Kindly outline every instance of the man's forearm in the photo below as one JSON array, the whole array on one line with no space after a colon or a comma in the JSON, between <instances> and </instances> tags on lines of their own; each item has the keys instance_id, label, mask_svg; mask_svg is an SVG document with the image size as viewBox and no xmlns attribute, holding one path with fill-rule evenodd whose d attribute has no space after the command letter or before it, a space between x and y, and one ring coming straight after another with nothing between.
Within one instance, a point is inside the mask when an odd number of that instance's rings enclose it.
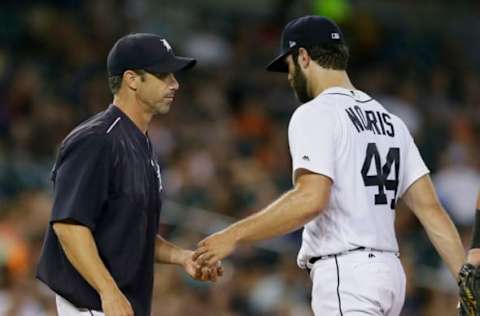
<instances>
[{"instance_id":1,"label":"man's forearm","mask_svg":"<svg viewBox=\"0 0 480 316\"><path fill-rule=\"evenodd\" d=\"M436 249L448 266L454 278L458 278L458 274L465 258L464 250L458 232L450 218L441 205L438 200L436 193L429 175L425 175L413 183L402 198L417 217L423 226Z\"/></svg>"},{"instance_id":2,"label":"man's forearm","mask_svg":"<svg viewBox=\"0 0 480 316\"><path fill-rule=\"evenodd\" d=\"M211 266L217 261L226 257L232 253L238 244L245 243L251 243L280 236L295 230L303 226L317 216L325 209L329 201L332 180L326 176L313 173L303 170L299 170L296 174L296 180L295 188L287 192L278 199L263 210L233 224L221 231L209 236L198 243L198 248L195 252L193 259L197 262Z\"/></svg>"},{"instance_id":3,"label":"man's forearm","mask_svg":"<svg viewBox=\"0 0 480 316\"><path fill-rule=\"evenodd\" d=\"M300 228L317 216L324 207L329 195L329 191L322 192L304 191L294 189L286 193L263 210L244 219L228 227L226 230L234 235L237 241L241 243L249 243L261 240L264 240L280 236Z\"/></svg>"},{"instance_id":4,"label":"man's forearm","mask_svg":"<svg viewBox=\"0 0 480 316\"><path fill-rule=\"evenodd\" d=\"M87 227L79 225L62 223L54 223L53 228L68 259L74 267L87 282L100 294L117 288L115 281L105 266L100 257L92 233Z\"/></svg>"},{"instance_id":5,"label":"man's forearm","mask_svg":"<svg viewBox=\"0 0 480 316\"><path fill-rule=\"evenodd\" d=\"M437 251L447 264L454 277L456 278L465 259L464 249L457 231L454 225L442 207L437 207L431 211L429 216L419 218L425 228L426 232Z\"/></svg>"},{"instance_id":6,"label":"man's forearm","mask_svg":"<svg viewBox=\"0 0 480 316\"><path fill-rule=\"evenodd\" d=\"M191 256L192 252L177 246L170 242L162 238L161 236L157 235L155 243L155 260L157 263L172 264L182 265L189 256Z\"/></svg>"}]
</instances>

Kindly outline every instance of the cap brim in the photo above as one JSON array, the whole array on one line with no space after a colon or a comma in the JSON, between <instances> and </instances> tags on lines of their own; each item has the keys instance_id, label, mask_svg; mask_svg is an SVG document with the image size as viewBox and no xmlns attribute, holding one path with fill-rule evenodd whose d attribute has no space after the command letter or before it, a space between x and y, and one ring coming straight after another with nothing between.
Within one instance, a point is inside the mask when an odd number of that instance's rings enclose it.
<instances>
[{"instance_id":1,"label":"cap brim","mask_svg":"<svg viewBox=\"0 0 480 316\"><path fill-rule=\"evenodd\" d=\"M268 64L266 68L267 71L275 72L288 73L288 67L285 61L285 57L291 52L289 51L288 51L281 54Z\"/></svg>"},{"instance_id":2,"label":"cap brim","mask_svg":"<svg viewBox=\"0 0 480 316\"><path fill-rule=\"evenodd\" d=\"M179 71L186 70L193 68L196 64L196 60L192 58L184 57L175 56L167 61L149 66L144 69L149 72L158 73L174 73Z\"/></svg>"}]
</instances>

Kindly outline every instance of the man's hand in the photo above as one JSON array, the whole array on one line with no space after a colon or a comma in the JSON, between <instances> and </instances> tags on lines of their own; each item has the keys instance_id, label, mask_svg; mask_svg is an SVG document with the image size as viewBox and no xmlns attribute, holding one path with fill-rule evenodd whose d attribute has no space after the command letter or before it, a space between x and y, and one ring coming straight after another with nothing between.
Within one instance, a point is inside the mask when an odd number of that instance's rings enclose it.
<instances>
[{"instance_id":1,"label":"man's hand","mask_svg":"<svg viewBox=\"0 0 480 316\"><path fill-rule=\"evenodd\" d=\"M134 316L134 313L130 303L124 295L118 288L114 288L101 293L100 294L101 301L102 305L102 310L105 316Z\"/></svg>"},{"instance_id":2,"label":"man's hand","mask_svg":"<svg viewBox=\"0 0 480 316\"><path fill-rule=\"evenodd\" d=\"M480 249L478 248L473 248L469 250L467 256L467 262L477 267L480 266Z\"/></svg>"},{"instance_id":3,"label":"man's hand","mask_svg":"<svg viewBox=\"0 0 480 316\"><path fill-rule=\"evenodd\" d=\"M223 275L223 269L221 266L220 261L215 262L215 264L211 266L202 265L194 261L193 258L194 252L187 250L182 261L182 265L186 272L188 274L194 279L204 281L209 281L216 282L217 278Z\"/></svg>"},{"instance_id":4,"label":"man's hand","mask_svg":"<svg viewBox=\"0 0 480 316\"><path fill-rule=\"evenodd\" d=\"M217 262L231 254L237 246L237 240L233 234L225 231L221 231L210 236L206 238L198 243L198 248L195 252L193 259L199 264L203 266L213 266Z\"/></svg>"}]
</instances>

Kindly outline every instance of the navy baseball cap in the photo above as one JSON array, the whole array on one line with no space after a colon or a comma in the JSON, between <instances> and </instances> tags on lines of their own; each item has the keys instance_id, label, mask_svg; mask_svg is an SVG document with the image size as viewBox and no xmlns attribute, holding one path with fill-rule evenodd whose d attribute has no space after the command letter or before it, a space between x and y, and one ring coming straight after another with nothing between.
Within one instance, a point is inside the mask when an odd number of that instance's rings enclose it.
<instances>
[{"instance_id":1,"label":"navy baseball cap","mask_svg":"<svg viewBox=\"0 0 480 316\"><path fill-rule=\"evenodd\" d=\"M191 68L196 64L196 60L192 58L176 56L166 39L154 34L144 33L129 34L119 39L113 46L108 54L107 63L107 69L109 76L121 75L127 70L144 70L151 73L174 73L178 71Z\"/></svg>"},{"instance_id":2,"label":"navy baseball cap","mask_svg":"<svg viewBox=\"0 0 480 316\"><path fill-rule=\"evenodd\" d=\"M339 44L344 43L343 35L337 24L328 18L320 16L303 16L290 21L285 27L282 33L279 55L267 66L267 71L280 72L288 72L288 67L284 59L287 55L291 53L295 48L309 46L317 44L326 44L330 43Z\"/></svg>"}]
</instances>

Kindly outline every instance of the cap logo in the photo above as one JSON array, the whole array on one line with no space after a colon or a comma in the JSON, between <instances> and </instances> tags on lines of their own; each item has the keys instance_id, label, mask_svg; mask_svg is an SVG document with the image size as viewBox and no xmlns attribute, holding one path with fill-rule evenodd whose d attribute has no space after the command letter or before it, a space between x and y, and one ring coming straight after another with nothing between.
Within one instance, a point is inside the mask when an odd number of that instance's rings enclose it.
<instances>
[{"instance_id":1,"label":"cap logo","mask_svg":"<svg viewBox=\"0 0 480 316\"><path fill-rule=\"evenodd\" d=\"M338 33L331 33L331 38L334 39L340 39L340 34Z\"/></svg>"},{"instance_id":2,"label":"cap logo","mask_svg":"<svg viewBox=\"0 0 480 316\"><path fill-rule=\"evenodd\" d=\"M291 48L295 46L296 44L296 42L294 41L289 41L289 47Z\"/></svg>"},{"instance_id":3,"label":"cap logo","mask_svg":"<svg viewBox=\"0 0 480 316\"><path fill-rule=\"evenodd\" d=\"M168 40L162 39L161 40L162 44L166 47L167 51L171 51L172 49L170 45L167 41Z\"/></svg>"}]
</instances>

